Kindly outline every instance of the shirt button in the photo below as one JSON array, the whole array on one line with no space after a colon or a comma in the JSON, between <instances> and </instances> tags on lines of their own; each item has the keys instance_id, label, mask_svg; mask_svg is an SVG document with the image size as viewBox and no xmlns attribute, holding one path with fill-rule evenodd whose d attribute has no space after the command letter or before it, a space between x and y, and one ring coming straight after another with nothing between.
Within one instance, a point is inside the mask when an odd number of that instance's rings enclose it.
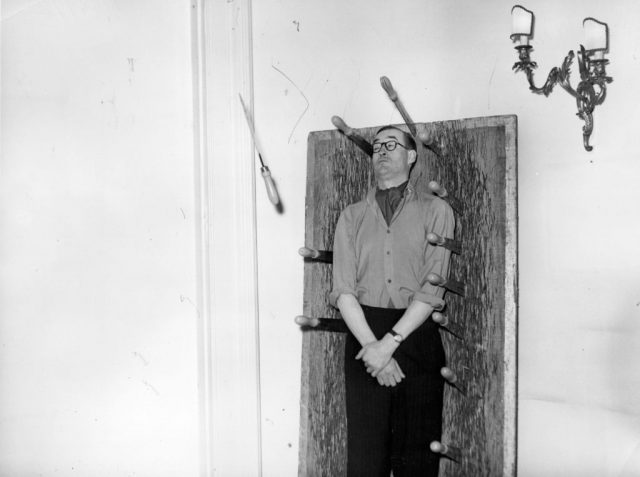
<instances>
[{"instance_id":1,"label":"shirt button","mask_svg":"<svg viewBox=\"0 0 640 477\"><path fill-rule=\"evenodd\" d=\"M387 251L386 254L389 255L390 255L390 251Z\"/></svg>"},{"instance_id":2,"label":"shirt button","mask_svg":"<svg viewBox=\"0 0 640 477\"><path fill-rule=\"evenodd\" d=\"M391 279L387 279L387 282L390 283L393 281Z\"/></svg>"},{"instance_id":3,"label":"shirt button","mask_svg":"<svg viewBox=\"0 0 640 477\"><path fill-rule=\"evenodd\" d=\"M390 234L391 232L391 230L389 229L387 229L387 234Z\"/></svg>"}]
</instances>

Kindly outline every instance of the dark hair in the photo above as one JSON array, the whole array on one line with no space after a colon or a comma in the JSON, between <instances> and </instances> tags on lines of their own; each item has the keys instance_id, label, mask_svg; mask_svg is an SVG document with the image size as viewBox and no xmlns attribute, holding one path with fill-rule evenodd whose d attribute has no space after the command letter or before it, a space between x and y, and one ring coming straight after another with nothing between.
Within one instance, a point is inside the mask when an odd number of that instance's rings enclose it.
<instances>
[{"instance_id":1,"label":"dark hair","mask_svg":"<svg viewBox=\"0 0 640 477\"><path fill-rule=\"evenodd\" d=\"M382 127L375 132L376 137L380 132L387 130L393 130L397 131L401 133L404 139L404 144L407 149L416 151L417 149L416 143L412 136L408 133L401 129L395 126L389 125Z\"/></svg>"}]
</instances>

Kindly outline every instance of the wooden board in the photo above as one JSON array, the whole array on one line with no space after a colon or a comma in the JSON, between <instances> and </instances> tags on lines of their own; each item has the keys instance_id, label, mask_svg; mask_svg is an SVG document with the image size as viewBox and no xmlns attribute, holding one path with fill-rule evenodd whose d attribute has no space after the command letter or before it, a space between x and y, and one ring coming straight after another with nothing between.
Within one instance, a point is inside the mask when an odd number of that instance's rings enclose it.
<instances>
[{"instance_id":1,"label":"wooden board","mask_svg":"<svg viewBox=\"0 0 640 477\"><path fill-rule=\"evenodd\" d=\"M416 189L428 191L428 181L438 181L460 205L456 213L456 239L462 240L462 254L452 256L450 277L466 283L466 298L446 293L447 314L463 330L459 337L441 328L448 364L458 376L459 387L446 386L443 416L443 442L461 448L460 460L441 459L441 476L516 476L516 369L517 295L516 116L498 116L415 125L419 131L427 131L433 135L444 152L441 157L426 149L421 149L411 179ZM344 410L343 333L305 332L303 340L300 453L299 475L333 477L345 475L346 451L346 423ZM338 130L309 133L308 154L305 246L331 251L335 226L341 210L349 204L362 199L373 184L370 159L343 135ZM304 262L304 315L339 319L339 313L328 304L328 297L331 287L331 264ZM360 135L370 140L378 127L357 130Z\"/></svg>"}]
</instances>

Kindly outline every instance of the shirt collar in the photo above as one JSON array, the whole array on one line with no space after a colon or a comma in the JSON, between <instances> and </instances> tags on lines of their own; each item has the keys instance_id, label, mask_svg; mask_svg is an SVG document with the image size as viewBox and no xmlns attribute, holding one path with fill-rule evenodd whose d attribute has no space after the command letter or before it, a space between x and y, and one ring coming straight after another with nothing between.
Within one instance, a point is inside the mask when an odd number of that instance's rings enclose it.
<instances>
[{"instance_id":1,"label":"shirt collar","mask_svg":"<svg viewBox=\"0 0 640 477\"><path fill-rule=\"evenodd\" d=\"M399 185L394 187L390 187L386 189L380 189L378 186L377 191L377 193L388 194L392 192L390 191L398 191L402 194L404 194L404 191L408 185L408 180Z\"/></svg>"},{"instance_id":2,"label":"shirt collar","mask_svg":"<svg viewBox=\"0 0 640 477\"><path fill-rule=\"evenodd\" d=\"M376 199L375 194L378 189L376 185L369 190L367 194L366 199L369 205L374 206L376 205ZM412 183L409 181L405 189L404 194L404 198L409 199L413 196L415 191Z\"/></svg>"}]
</instances>

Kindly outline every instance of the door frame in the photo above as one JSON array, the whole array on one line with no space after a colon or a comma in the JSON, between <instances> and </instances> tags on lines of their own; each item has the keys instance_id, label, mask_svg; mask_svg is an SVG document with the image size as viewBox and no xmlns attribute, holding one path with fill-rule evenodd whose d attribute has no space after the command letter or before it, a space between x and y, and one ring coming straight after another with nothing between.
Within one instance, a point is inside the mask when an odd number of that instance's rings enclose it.
<instances>
[{"instance_id":1,"label":"door frame","mask_svg":"<svg viewBox=\"0 0 640 477\"><path fill-rule=\"evenodd\" d=\"M191 0L192 22L192 40L195 178L197 220L198 326L198 340L201 475L262 475L259 340L255 187L255 161L252 141L238 98L239 93L253 112L253 77L251 0L237 0L230 2L203 0Z\"/></svg>"}]
</instances>

